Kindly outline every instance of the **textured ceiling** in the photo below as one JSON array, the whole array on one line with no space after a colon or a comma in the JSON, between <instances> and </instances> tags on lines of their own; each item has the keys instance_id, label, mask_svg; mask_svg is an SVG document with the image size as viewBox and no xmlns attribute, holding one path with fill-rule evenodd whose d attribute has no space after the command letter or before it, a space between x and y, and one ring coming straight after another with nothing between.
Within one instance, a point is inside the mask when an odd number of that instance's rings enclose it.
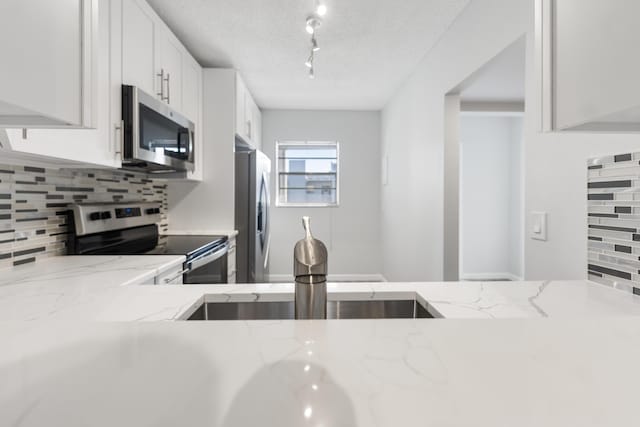
<instances>
[{"instance_id":1,"label":"textured ceiling","mask_svg":"<svg viewBox=\"0 0 640 427\"><path fill-rule=\"evenodd\" d=\"M149 2L204 67L232 67L238 69L257 102L262 108L329 109L381 109L393 93L445 31L470 0L325 0L329 10L316 36L321 47L316 58L316 80L309 80L304 62L309 53L309 36L305 31L305 18L313 8L313 0L149 0Z\"/></svg>"},{"instance_id":2,"label":"textured ceiling","mask_svg":"<svg viewBox=\"0 0 640 427\"><path fill-rule=\"evenodd\" d=\"M526 40L522 38L508 47L485 65L466 82L460 96L463 101L480 102L520 102L525 100L525 72L526 50Z\"/></svg>"}]
</instances>

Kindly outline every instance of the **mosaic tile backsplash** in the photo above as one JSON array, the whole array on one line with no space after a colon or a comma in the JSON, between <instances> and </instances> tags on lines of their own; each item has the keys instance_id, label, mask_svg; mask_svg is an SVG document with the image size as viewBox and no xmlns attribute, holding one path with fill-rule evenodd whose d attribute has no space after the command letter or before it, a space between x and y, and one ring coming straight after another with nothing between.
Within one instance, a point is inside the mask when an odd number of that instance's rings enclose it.
<instances>
[{"instance_id":1,"label":"mosaic tile backsplash","mask_svg":"<svg viewBox=\"0 0 640 427\"><path fill-rule=\"evenodd\" d=\"M77 203L135 201L148 201L159 202L162 208L160 232L167 232L167 201L166 182L146 178L148 177L117 171L88 171L47 169L27 166L5 165L0 159L0 269L33 262L49 256L64 255L66 251L66 241L68 233L66 212L68 204Z\"/></svg>"},{"instance_id":2,"label":"mosaic tile backsplash","mask_svg":"<svg viewBox=\"0 0 640 427\"><path fill-rule=\"evenodd\" d=\"M588 279L604 284L616 287L640 295L640 153L629 153L589 159L588 164Z\"/></svg>"}]
</instances>

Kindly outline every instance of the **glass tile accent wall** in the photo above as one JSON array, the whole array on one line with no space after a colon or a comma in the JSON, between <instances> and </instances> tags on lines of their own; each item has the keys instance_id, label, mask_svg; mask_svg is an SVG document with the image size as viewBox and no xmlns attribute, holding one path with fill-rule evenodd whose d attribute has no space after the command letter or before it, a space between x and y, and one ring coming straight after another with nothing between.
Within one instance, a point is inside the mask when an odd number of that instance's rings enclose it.
<instances>
[{"instance_id":1,"label":"glass tile accent wall","mask_svg":"<svg viewBox=\"0 0 640 427\"><path fill-rule=\"evenodd\" d=\"M640 295L640 153L625 153L616 155L593 158L588 161L588 190L587 194L588 212L588 275L590 280L621 289Z\"/></svg>"},{"instance_id":2,"label":"glass tile accent wall","mask_svg":"<svg viewBox=\"0 0 640 427\"><path fill-rule=\"evenodd\" d=\"M5 268L35 262L40 258L66 254L66 241L69 231L67 227L67 205L74 203L112 202L127 201L148 201L159 202L162 209L160 227L160 234L168 230L167 213L167 186L164 181L148 179L146 175L127 173L120 171L49 169L28 166L8 165L0 162L0 268Z\"/></svg>"}]
</instances>

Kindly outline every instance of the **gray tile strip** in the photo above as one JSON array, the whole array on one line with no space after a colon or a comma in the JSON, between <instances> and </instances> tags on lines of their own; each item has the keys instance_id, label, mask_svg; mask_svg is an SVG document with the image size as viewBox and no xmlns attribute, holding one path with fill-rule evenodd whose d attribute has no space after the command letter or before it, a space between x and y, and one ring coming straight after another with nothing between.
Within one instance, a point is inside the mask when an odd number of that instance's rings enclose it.
<instances>
[{"instance_id":1,"label":"gray tile strip","mask_svg":"<svg viewBox=\"0 0 640 427\"><path fill-rule=\"evenodd\" d=\"M634 233L638 232L636 228L620 227L611 226L595 225L589 225L589 228L613 231L624 232Z\"/></svg>"},{"instance_id":2,"label":"gray tile strip","mask_svg":"<svg viewBox=\"0 0 640 427\"><path fill-rule=\"evenodd\" d=\"M588 264L588 270L605 274L616 277L622 278L630 281L632 277L631 273L621 271L592 264Z\"/></svg>"}]
</instances>

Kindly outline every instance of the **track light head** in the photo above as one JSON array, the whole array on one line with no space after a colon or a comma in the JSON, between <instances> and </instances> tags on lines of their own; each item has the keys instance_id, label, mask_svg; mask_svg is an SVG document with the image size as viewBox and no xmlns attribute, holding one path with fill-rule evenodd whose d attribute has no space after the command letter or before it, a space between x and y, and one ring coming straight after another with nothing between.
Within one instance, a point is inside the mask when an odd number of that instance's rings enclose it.
<instances>
[{"instance_id":1,"label":"track light head","mask_svg":"<svg viewBox=\"0 0 640 427\"><path fill-rule=\"evenodd\" d=\"M314 34L317 28L319 28L322 23L322 19L317 15L315 14L311 14L313 15L308 16L306 20L306 26L305 28L308 33L312 35Z\"/></svg>"},{"instance_id":2,"label":"track light head","mask_svg":"<svg viewBox=\"0 0 640 427\"><path fill-rule=\"evenodd\" d=\"M320 48L315 37L316 36L312 36L311 41L312 47L312 51L315 52L316 52L321 49Z\"/></svg>"}]
</instances>

